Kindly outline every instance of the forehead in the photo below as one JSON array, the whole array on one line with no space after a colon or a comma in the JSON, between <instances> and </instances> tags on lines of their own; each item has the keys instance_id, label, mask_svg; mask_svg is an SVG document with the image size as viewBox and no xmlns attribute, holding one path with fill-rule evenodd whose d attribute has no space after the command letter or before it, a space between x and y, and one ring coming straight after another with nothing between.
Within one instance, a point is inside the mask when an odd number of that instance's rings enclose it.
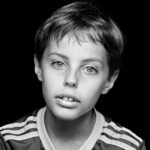
<instances>
[{"instance_id":1,"label":"forehead","mask_svg":"<svg viewBox=\"0 0 150 150\"><path fill-rule=\"evenodd\" d=\"M107 52L102 44L98 43L96 44L84 38L82 38L79 42L75 37L65 36L58 42L55 40L51 40L49 44L49 45L45 51L45 54L55 53L59 53L65 55L71 59L73 60L76 59L80 60L85 59L93 58L102 60L105 63L107 63Z\"/></svg>"}]
</instances>

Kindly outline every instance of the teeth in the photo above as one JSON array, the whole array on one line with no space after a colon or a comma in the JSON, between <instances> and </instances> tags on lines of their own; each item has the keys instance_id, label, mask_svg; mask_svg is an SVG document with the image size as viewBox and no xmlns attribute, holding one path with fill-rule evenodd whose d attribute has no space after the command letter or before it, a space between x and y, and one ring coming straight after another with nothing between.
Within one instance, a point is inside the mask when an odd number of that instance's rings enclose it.
<instances>
[{"instance_id":1,"label":"teeth","mask_svg":"<svg viewBox=\"0 0 150 150\"><path fill-rule=\"evenodd\" d=\"M69 98L68 100L72 102L73 100L73 98Z\"/></svg>"},{"instance_id":2,"label":"teeth","mask_svg":"<svg viewBox=\"0 0 150 150\"><path fill-rule=\"evenodd\" d=\"M73 98L67 97L63 97L63 100L73 102Z\"/></svg>"},{"instance_id":3,"label":"teeth","mask_svg":"<svg viewBox=\"0 0 150 150\"><path fill-rule=\"evenodd\" d=\"M67 97L63 97L63 100L68 101L68 98Z\"/></svg>"}]
</instances>

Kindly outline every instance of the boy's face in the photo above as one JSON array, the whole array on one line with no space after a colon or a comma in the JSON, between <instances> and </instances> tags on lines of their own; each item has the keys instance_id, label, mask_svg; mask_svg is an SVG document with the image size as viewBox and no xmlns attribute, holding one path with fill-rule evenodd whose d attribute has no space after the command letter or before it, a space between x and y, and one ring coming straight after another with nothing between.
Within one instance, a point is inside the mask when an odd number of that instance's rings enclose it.
<instances>
[{"instance_id":1,"label":"boy's face","mask_svg":"<svg viewBox=\"0 0 150 150\"><path fill-rule=\"evenodd\" d=\"M38 78L42 83L43 96L44 96L47 106L52 114L58 118L66 120L73 120L78 118L90 111L95 105L101 93L106 93L108 89L112 87L115 80L115 77L108 81L108 75L109 71L107 61L107 53L103 46L99 44L96 45L90 42L82 42L79 44L73 37L69 40L66 35L57 45L56 41L51 41L50 46L45 50L40 66L35 57L35 71L38 76Z\"/></svg>"}]
</instances>

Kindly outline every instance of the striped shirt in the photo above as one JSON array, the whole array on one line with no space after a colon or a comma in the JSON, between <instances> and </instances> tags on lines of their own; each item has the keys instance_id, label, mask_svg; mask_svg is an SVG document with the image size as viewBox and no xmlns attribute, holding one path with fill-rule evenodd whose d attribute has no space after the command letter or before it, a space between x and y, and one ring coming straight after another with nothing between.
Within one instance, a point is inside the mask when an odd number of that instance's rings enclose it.
<instances>
[{"instance_id":1,"label":"striped shirt","mask_svg":"<svg viewBox=\"0 0 150 150\"><path fill-rule=\"evenodd\" d=\"M0 150L55 150L55 149L46 130L44 122L44 115L47 107L43 107L39 111L35 111L30 115L22 118L16 122L0 127ZM119 125L109 120L102 115L102 114L95 110L96 116L96 121L93 130L88 138L83 144L80 148L79 150L146 150L145 145L142 139L135 134L130 130Z\"/></svg>"}]
</instances>

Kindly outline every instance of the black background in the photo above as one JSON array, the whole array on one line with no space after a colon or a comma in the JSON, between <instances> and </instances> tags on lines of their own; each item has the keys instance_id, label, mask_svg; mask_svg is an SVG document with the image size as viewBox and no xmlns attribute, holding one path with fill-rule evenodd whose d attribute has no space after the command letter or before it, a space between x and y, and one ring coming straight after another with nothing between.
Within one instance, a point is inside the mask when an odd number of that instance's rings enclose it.
<instances>
[{"instance_id":1,"label":"black background","mask_svg":"<svg viewBox=\"0 0 150 150\"><path fill-rule=\"evenodd\" d=\"M73 1L69 0L61 1L56 0L50 1L42 1L44 0L36 2L6 2L0 5L2 6L1 13L0 47L0 63L1 67L0 70L1 88L0 111L0 126L4 124L12 122L25 115L37 108L39 108L45 105L41 95L41 83L39 83L34 73L33 53L34 43L34 37L38 28L45 19L47 19L54 10ZM99 6L120 26L125 38L125 51L122 62L123 62L123 67L113 89L106 95L102 96L96 107L100 111L105 115L113 119L134 132L145 140L147 145L150 144L150 126L149 122L150 118L149 106L148 101L150 100L149 95L149 46L149 28L148 23L149 19L148 9L145 1L140 2L127 0L125 1L93 0L94 3Z\"/></svg>"}]
</instances>

